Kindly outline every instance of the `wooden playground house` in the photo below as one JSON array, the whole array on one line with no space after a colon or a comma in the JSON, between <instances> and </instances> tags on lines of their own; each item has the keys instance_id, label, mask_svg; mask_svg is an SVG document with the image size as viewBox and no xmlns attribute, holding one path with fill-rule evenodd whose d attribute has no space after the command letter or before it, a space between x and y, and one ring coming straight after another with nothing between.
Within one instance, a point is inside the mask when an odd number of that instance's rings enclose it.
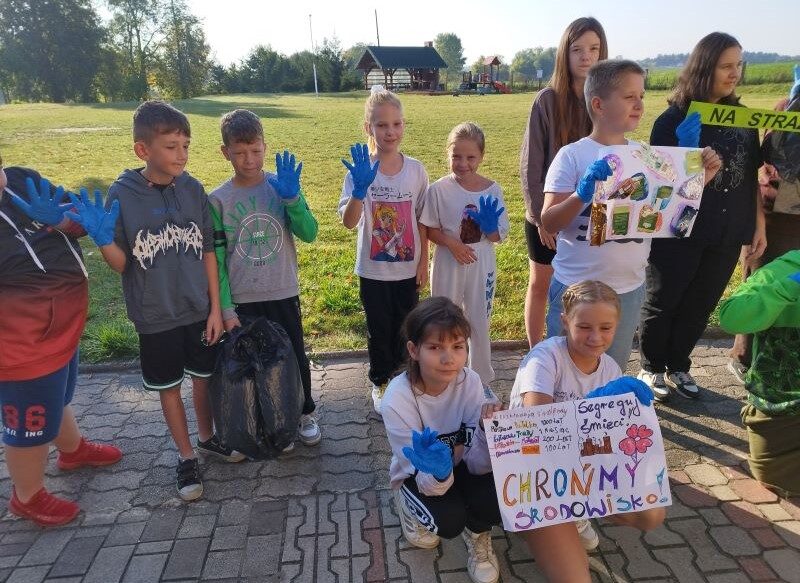
<instances>
[{"instance_id":1,"label":"wooden playground house","mask_svg":"<svg viewBox=\"0 0 800 583\"><path fill-rule=\"evenodd\" d=\"M435 91L439 89L439 70L448 67L431 42L427 42L421 47L373 46L367 46L356 67L364 76L364 86L366 90L373 85L379 84L393 91L406 90Z\"/></svg>"},{"instance_id":2,"label":"wooden playground house","mask_svg":"<svg viewBox=\"0 0 800 583\"><path fill-rule=\"evenodd\" d=\"M497 92L502 93L511 93L511 89L506 84L499 81L499 77L501 62L498 56L490 56L484 58L482 62L482 71L474 74L470 71L464 72L462 76L462 82L459 88L462 91L476 91L479 93Z\"/></svg>"}]
</instances>

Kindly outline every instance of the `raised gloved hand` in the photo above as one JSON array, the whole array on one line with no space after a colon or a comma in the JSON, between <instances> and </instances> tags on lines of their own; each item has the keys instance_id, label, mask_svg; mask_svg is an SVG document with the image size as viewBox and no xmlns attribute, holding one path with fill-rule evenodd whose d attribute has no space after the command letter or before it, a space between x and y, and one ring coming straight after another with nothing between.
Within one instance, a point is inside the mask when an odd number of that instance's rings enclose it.
<instances>
[{"instance_id":1,"label":"raised gloved hand","mask_svg":"<svg viewBox=\"0 0 800 583\"><path fill-rule=\"evenodd\" d=\"M653 395L651 389L642 381L630 376L623 376L612 381L601 387L596 388L585 395L585 399L618 395L633 392L636 396L640 403L646 406L650 405L653 399Z\"/></svg>"},{"instance_id":2,"label":"raised gloved hand","mask_svg":"<svg viewBox=\"0 0 800 583\"><path fill-rule=\"evenodd\" d=\"M352 165L346 160L342 158L342 162L349 171L351 175L353 183L353 188L352 197L362 201L366 197L367 190L376 177L380 161L376 161L373 166L370 161L368 146L365 144L356 144L351 147Z\"/></svg>"},{"instance_id":3,"label":"raised gloved hand","mask_svg":"<svg viewBox=\"0 0 800 583\"><path fill-rule=\"evenodd\" d=\"M479 202L479 210L477 211L470 209L467 212L470 217L477 222L481 230L485 235L489 235L498 231L499 218L505 210L504 206L498 209L499 199L490 195L486 196L481 196Z\"/></svg>"},{"instance_id":4,"label":"raised gloved hand","mask_svg":"<svg viewBox=\"0 0 800 583\"><path fill-rule=\"evenodd\" d=\"M701 117L699 112L693 112L687 116L678 126L675 131L679 147L690 147L694 148L699 147L700 138L700 134L702 126Z\"/></svg>"},{"instance_id":5,"label":"raised gloved hand","mask_svg":"<svg viewBox=\"0 0 800 583\"><path fill-rule=\"evenodd\" d=\"M109 210L105 211L102 195L99 190L95 190L95 202L92 203L85 188L80 188L80 199L72 193L68 193L75 208L75 212L67 211L66 216L83 227L98 247L113 243L116 222L119 215L119 200L114 200Z\"/></svg>"},{"instance_id":6,"label":"raised gloved hand","mask_svg":"<svg viewBox=\"0 0 800 583\"><path fill-rule=\"evenodd\" d=\"M41 178L38 191L32 178L28 177L26 181L26 188L30 202L27 202L15 194L11 193L11 202L33 220L42 223L53 226L63 222L65 212L73 206L68 203L61 203L65 195L63 187L58 186L51 197L51 186L48 180Z\"/></svg>"},{"instance_id":7,"label":"raised gloved hand","mask_svg":"<svg viewBox=\"0 0 800 583\"><path fill-rule=\"evenodd\" d=\"M403 453L417 470L431 474L439 480L445 480L453 470L453 463L451 451L449 447L437 439L438 433L425 426L422 432L412 431L412 447L403 447Z\"/></svg>"},{"instance_id":8,"label":"raised gloved hand","mask_svg":"<svg viewBox=\"0 0 800 583\"><path fill-rule=\"evenodd\" d=\"M282 200L287 201L296 198L300 191L300 176L303 165L301 161L295 168L295 156L284 149L282 158L280 153L276 153L276 177L272 177L268 178L268 182L276 191Z\"/></svg>"},{"instance_id":9,"label":"raised gloved hand","mask_svg":"<svg viewBox=\"0 0 800 583\"><path fill-rule=\"evenodd\" d=\"M800 284L800 272L797 272L788 276L789 278L790 279Z\"/></svg>"},{"instance_id":10,"label":"raised gloved hand","mask_svg":"<svg viewBox=\"0 0 800 583\"><path fill-rule=\"evenodd\" d=\"M596 181L603 181L612 175L612 170L607 161L603 159L593 162L588 168L579 182L576 192L582 202L587 203L592 202L594 195Z\"/></svg>"},{"instance_id":11,"label":"raised gloved hand","mask_svg":"<svg viewBox=\"0 0 800 583\"><path fill-rule=\"evenodd\" d=\"M790 90L789 95L790 100L800 96L800 65L796 64L793 69L794 73L794 84Z\"/></svg>"}]
</instances>

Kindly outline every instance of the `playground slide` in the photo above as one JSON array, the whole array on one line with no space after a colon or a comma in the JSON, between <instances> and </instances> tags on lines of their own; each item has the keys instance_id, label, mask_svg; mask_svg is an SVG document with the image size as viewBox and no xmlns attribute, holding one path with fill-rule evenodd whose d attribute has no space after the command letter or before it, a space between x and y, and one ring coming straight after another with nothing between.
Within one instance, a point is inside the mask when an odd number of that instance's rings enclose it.
<instances>
[{"instance_id":1,"label":"playground slide","mask_svg":"<svg viewBox=\"0 0 800 583\"><path fill-rule=\"evenodd\" d=\"M510 87L503 83L498 81L494 81L493 84L494 87L498 92L506 94L510 94L512 92Z\"/></svg>"}]
</instances>

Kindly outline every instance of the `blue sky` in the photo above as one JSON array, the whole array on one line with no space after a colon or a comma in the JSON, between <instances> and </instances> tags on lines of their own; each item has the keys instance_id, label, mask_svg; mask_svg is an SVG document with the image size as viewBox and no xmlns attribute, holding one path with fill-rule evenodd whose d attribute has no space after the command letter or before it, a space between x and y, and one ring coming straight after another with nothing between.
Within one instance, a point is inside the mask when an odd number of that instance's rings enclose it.
<instances>
[{"instance_id":1,"label":"blue sky","mask_svg":"<svg viewBox=\"0 0 800 583\"><path fill-rule=\"evenodd\" d=\"M412 0L379 3L360 0L296 0L279 2L258 0L187 0L193 12L203 20L208 40L217 59L225 65L240 60L257 44L269 44L278 51L287 54L310 47L309 13L312 17L314 41L319 44L324 37L337 36L345 49L358 41L375 45L375 8L378 12L381 45L421 45L440 32L453 32L460 36L469 64L481 55L500 54L509 61L518 50L538 46L556 46L565 25L578 16L593 15L603 23L609 40L610 55L639 59L662 53L689 52L699 38L715 30L725 31L737 37L746 50L795 55L799 53L798 32L800 10L796 0L741 1L678 0L655 2L648 0L617 0L599 3L582 0L458 0L454 1Z\"/></svg>"}]
</instances>

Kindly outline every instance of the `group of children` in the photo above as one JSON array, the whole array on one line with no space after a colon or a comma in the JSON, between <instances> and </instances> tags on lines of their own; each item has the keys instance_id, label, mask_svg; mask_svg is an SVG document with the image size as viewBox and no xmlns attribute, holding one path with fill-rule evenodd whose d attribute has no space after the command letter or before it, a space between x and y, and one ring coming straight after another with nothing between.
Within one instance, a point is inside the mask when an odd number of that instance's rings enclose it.
<instances>
[{"instance_id":1,"label":"group of children","mask_svg":"<svg viewBox=\"0 0 800 583\"><path fill-rule=\"evenodd\" d=\"M297 437L308 446L321 441L303 338L294 237L313 242L318 228L300 187L302 167L288 151L276 156L276 173L264 172L266 145L260 119L250 111L236 109L221 118L222 154L232 165L233 177L206 196L202 185L185 172L191 133L186 116L166 103L155 101L140 104L133 117L134 150L145 166L123 172L109 190L108 198L69 195L71 202L31 171L8 168L8 188L0 200L1 315L20 350L0 353L0 383L7 462L14 486L10 510L42 524L62 524L76 517L77 505L46 493L42 482L49 443L57 445L61 469L116 463L122 455L115 447L92 444L81 437L69 406L75 383L78 341L85 321L88 292L77 236L88 233L111 268L121 274L127 312L139 335L143 385L159 394L165 420L177 447L176 486L180 498L190 501L203 495L197 452L237 463L245 458L216 438L207 394L219 339L246 319L263 316L280 324L288 333L300 368L305 400ZM344 226L358 229L355 270L366 317L372 404L382 416L393 454L389 475L404 535L411 545L429 549L462 533L468 550L468 571L474 582L497 582L500 572L488 532L501 521L482 422L501 406L493 394L489 323L497 279L494 245L505 238L510 227L500 186L478 172L485 153L485 135L475 123L458 124L449 134L446 145L450 173L430 185L422 163L400 152L405 126L402 104L396 94L374 87L366 101L364 127L369 144L352 146L338 208ZM644 71L632 61L602 60L606 37L588 22L568 31L560 65L568 68L591 121L558 139L558 148L537 158L548 170L538 179L543 199L540 207L532 206L539 239L537 257L557 241L549 292L548 341L534 330L531 352L522 360L511 396L512 408L588 397L598 386L623 393L633 390L646 405L652 394L634 379L615 383L625 369L645 295L645 270L654 307L667 278L653 264L649 240L628 240L590 248L586 228L595 185L611 173L606 162L595 162L600 147L628 143L624 135L637 127L643 113ZM599 540L588 521L548 527L526 533L526 542L550 581L590 581L585 550L595 548ZM679 145L699 146L701 129L696 119L669 112ZM663 508L613 517L614 522L648 530L663 522ZM191 443L180 387L185 374L191 376L198 440ZM717 152L707 146L702 153L707 183L715 180L723 165ZM659 361L652 357L642 375L657 397L667 396L657 380ZM743 219L725 232L738 244L758 229ZM430 272L432 298L418 302ZM428 242L436 245L430 267Z\"/></svg>"}]
</instances>

